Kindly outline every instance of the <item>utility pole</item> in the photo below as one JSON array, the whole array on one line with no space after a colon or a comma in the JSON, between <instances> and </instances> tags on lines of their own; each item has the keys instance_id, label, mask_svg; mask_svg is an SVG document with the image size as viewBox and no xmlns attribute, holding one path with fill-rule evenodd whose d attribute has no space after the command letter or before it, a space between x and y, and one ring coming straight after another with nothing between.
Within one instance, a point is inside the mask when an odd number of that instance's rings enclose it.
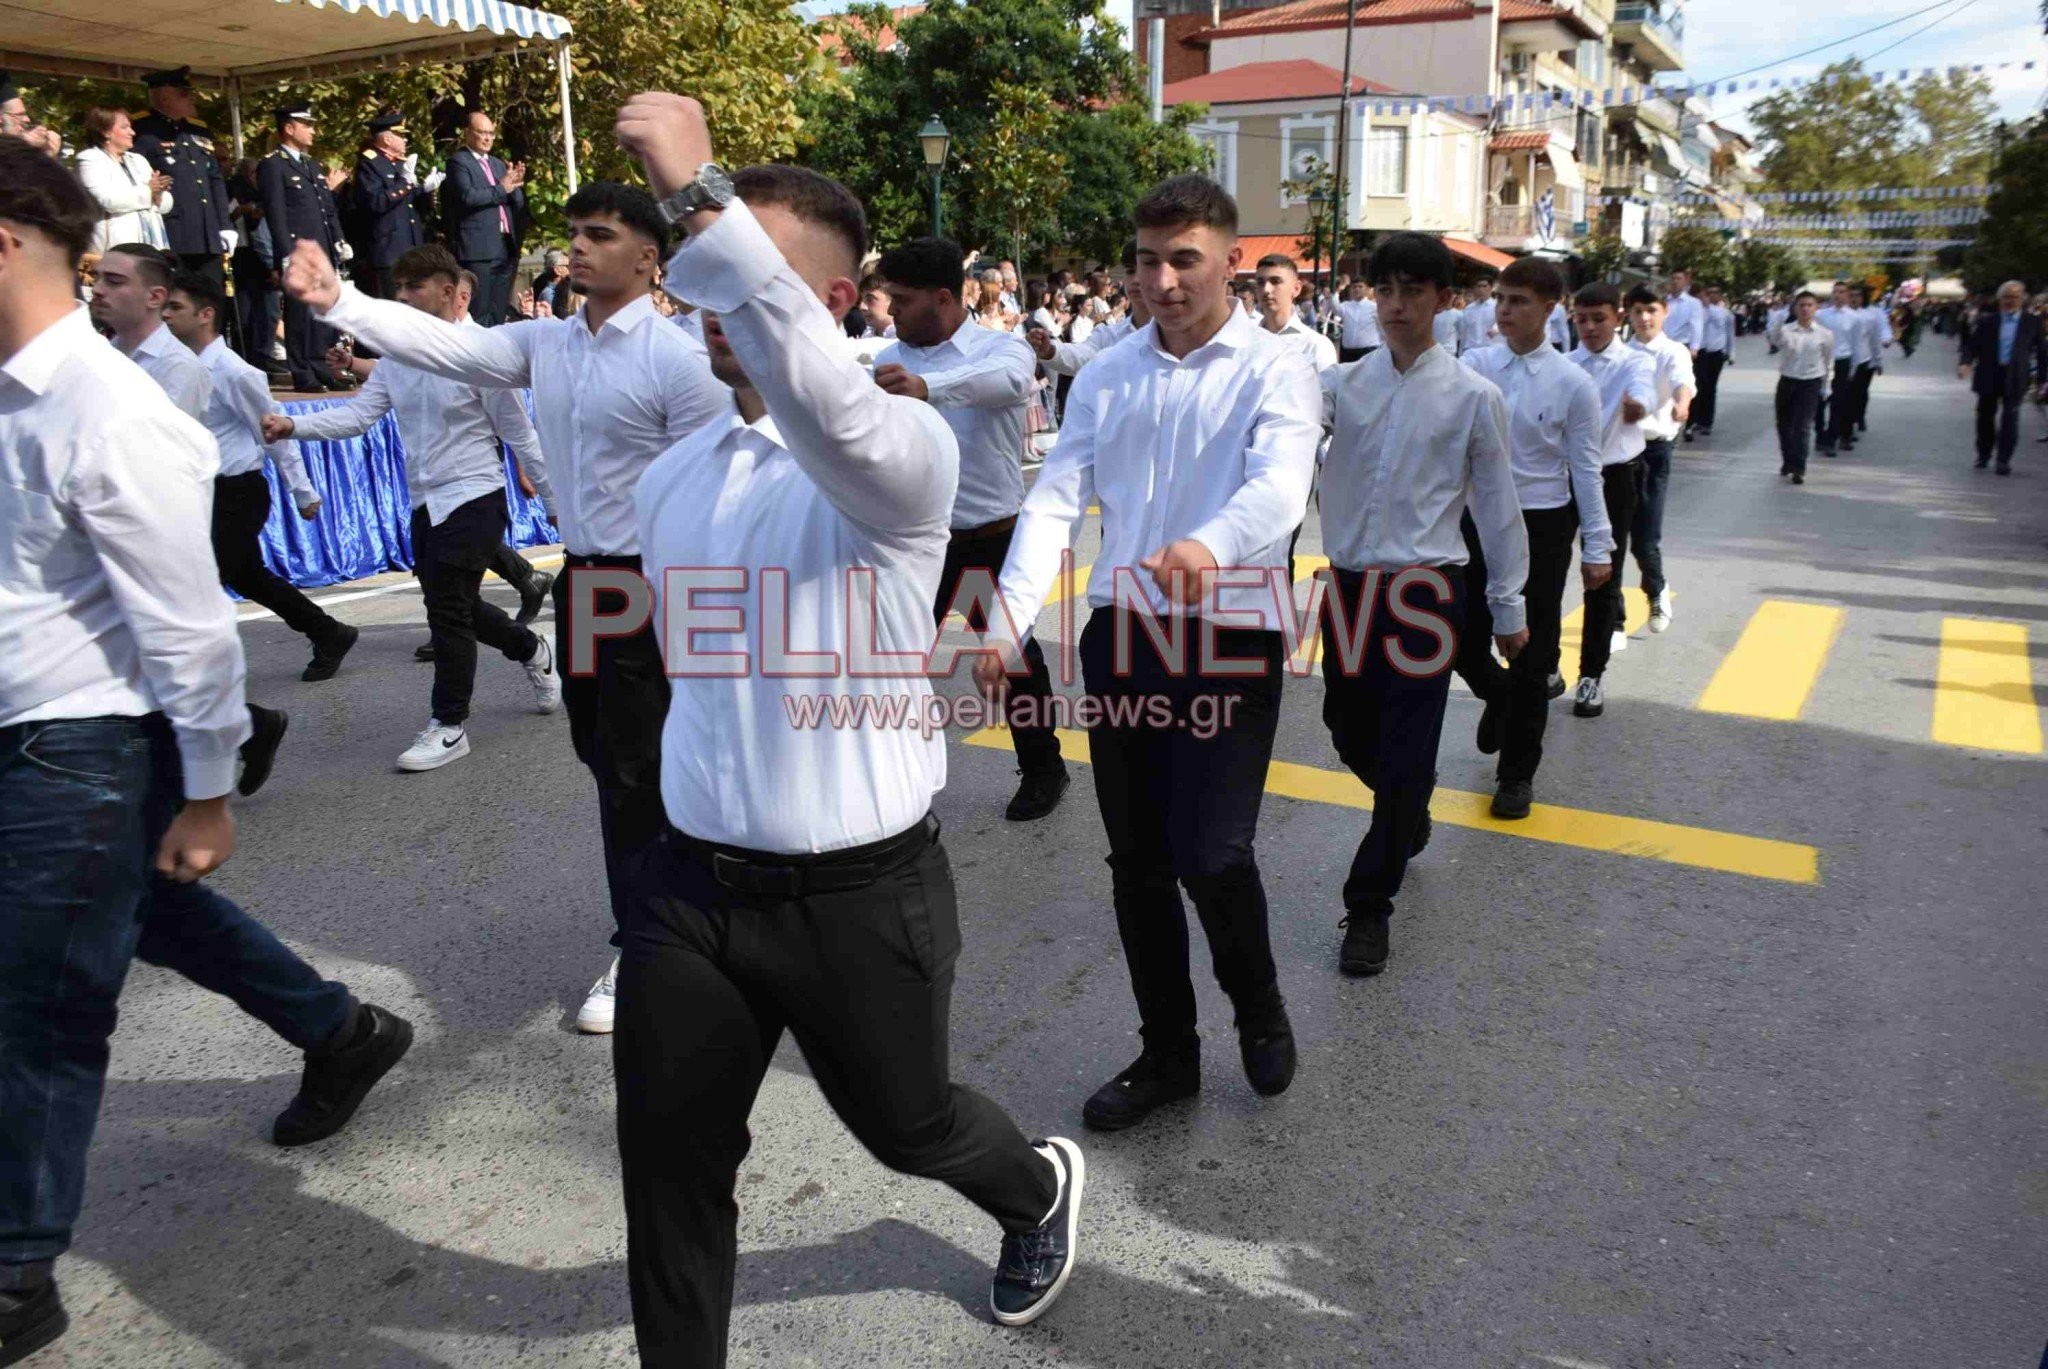
<instances>
[{"instance_id":1,"label":"utility pole","mask_svg":"<svg viewBox=\"0 0 2048 1369\"><path fill-rule=\"evenodd\" d=\"M1346 171L1346 150L1349 122L1349 104L1353 75L1353 41L1355 33L1358 0L1348 0L1343 65L1339 97L1339 117L1336 145L1337 152L1334 183L1331 262L1333 279L1339 269L1348 225Z\"/></svg>"}]
</instances>

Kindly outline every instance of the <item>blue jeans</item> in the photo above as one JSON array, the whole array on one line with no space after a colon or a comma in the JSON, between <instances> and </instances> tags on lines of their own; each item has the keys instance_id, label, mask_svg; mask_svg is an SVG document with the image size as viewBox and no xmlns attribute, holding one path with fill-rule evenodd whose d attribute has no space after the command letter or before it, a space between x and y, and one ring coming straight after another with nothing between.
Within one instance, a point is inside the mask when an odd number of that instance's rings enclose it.
<instances>
[{"instance_id":1,"label":"blue jeans","mask_svg":"<svg viewBox=\"0 0 2048 1369\"><path fill-rule=\"evenodd\" d=\"M1661 538L1667 490L1670 476L1673 444L1668 438L1648 440L1642 455L1643 477L1641 496L1634 513L1632 533L1633 550L1644 594L1653 602L1666 587L1661 551Z\"/></svg>"},{"instance_id":2,"label":"blue jeans","mask_svg":"<svg viewBox=\"0 0 2048 1369\"><path fill-rule=\"evenodd\" d=\"M230 999L302 1050L325 1045L350 1022L356 1004L346 987L323 978L236 905L200 884L176 884L153 873L157 845L182 803L181 765L169 724L156 715L33 722L0 729L0 1051L0 1290L35 1287L68 1245L81 1206L87 1156L100 1107L118 999L132 958L167 968Z\"/></svg>"}]
</instances>

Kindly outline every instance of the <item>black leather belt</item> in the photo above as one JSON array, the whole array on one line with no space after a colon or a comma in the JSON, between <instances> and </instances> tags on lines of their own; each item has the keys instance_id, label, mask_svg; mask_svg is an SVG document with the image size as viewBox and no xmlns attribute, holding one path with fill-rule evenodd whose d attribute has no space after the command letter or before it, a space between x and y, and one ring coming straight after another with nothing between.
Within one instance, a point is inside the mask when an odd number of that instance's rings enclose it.
<instances>
[{"instance_id":1,"label":"black leather belt","mask_svg":"<svg viewBox=\"0 0 2048 1369\"><path fill-rule=\"evenodd\" d=\"M707 866L713 879L726 888L748 895L797 898L864 887L915 858L937 840L941 822L930 813L903 833L861 846L813 855L762 852L698 839L671 827L666 838Z\"/></svg>"}]
</instances>

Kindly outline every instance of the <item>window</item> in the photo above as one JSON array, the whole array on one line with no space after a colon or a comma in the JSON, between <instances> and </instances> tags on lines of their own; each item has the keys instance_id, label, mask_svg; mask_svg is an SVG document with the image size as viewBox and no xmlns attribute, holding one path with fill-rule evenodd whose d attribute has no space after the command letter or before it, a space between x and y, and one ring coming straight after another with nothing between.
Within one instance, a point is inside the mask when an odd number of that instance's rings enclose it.
<instances>
[{"instance_id":1,"label":"window","mask_svg":"<svg viewBox=\"0 0 2048 1369\"><path fill-rule=\"evenodd\" d=\"M1407 185L1408 135L1406 129L1390 127L1372 127L1369 132L1366 145L1367 163L1366 178L1368 195L1397 196L1406 194Z\"/></svg>"},{"instance_id":2,"label":"window","mask_svg":"<svg viewBox=\"0 0 2048 1369\"><path fill-rule=\"evenodd\" d=\"M1237 144L1238 126L1235 122L1223 123L1206 121L1191 126L1191 135L1210 152L1211 160L1209 175L1233 197L1237 192Z\"/></svg>"},{"instance_id":3,"label":"window","mask_svg":"<svg viewBox=\"0 0 2048 1369\"><path fill-rule=\"evenodd\" d=\"M1335 119L1327 114L1283 119L1281 125L1282 181L1301 183L1310 180L1318 168L1328 169L1334 162ZM1281 195L1282 207L1306 203L1306 194L1290 194L1283 188Z\"/></svg>"},{"instance_id":4,"label":"window","mask_svg":"<svg viewBox=\"0 0 2048 1369\"><path fill-rule=\"evenodd\" d=\"M1601 40L1584 40L1579 43L1575 65L1584 83L1591 86L1604 85L1608 76L1606 48Z\"/></svg>"}]
</instances>

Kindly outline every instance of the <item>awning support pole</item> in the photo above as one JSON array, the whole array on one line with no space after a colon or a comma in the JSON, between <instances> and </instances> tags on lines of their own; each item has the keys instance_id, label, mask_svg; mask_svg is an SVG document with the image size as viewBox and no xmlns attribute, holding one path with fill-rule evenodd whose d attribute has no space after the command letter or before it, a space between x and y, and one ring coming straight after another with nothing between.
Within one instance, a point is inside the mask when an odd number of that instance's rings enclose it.
<instances>
[{"instance_id":1,"label":"awning support pole","mask_svg":"<svg viewBox=\"0 0 2048 1369\"><path fill-rule=\"evenodd\" d=\"M571 100L569 41L565 38L557 42L556 56L561 106L562 132L568 188L572 195L579 189L579 179Z\"/></svg>"},{"instance_id":2,"label":"awning support pole","mask_svg":"<svg viewBox=\"0 0 2048 1369\"><path fill-rule=\"evenodd\" d=\"M229 112L231 127L231 134L235 158L238 163L244 159L244 137L241 113L241 96L239 78L229 78L228 85Z\"/></svg>"}]
</instances>

